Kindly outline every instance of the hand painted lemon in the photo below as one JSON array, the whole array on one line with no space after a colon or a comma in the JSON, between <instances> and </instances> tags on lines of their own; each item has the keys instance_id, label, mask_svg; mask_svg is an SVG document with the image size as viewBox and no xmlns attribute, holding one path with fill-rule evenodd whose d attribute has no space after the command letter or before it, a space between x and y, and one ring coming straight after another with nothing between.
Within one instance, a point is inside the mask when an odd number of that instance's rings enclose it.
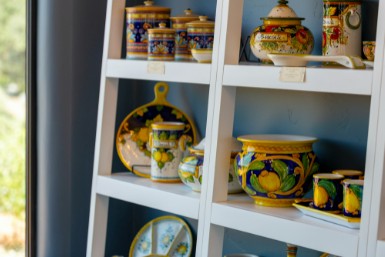
<instances>
[{"instance_id":1,"label":"hand painted lemon","mask_svg":"<svg viewBox=\"0 0 385 257\"><path fill-rule=\"evenodd\" d=\"M325 190L326 189L317 185L315 185L314 190L314 202L315 206L320 207L324 207L327 202L329 198L327 191Z\"/></svg>"},{"instance_id":2,"label":"hand painted lemon","mask_svg":"<svg viewBox=\"0 0 385 257\"><path fill-rule=\"evenodd\" d=\"M149 138L149 128L145 127L142 128L141 127L138 133L138 137L140 141L141 140L143 142L147 142Z\"/></svg>"},{"instance_id":3,"label":"hand painted lemon","mask_svg":"<svg viewBox=\"0 0 385 257\"><path fill-rule=\"evenodd\" d=\"M258 177L258 180L263 189L264 189L268 192L272 192L276 191L280 188L281 182L279 177L276 173L272 172L268 172L267 170L263 170Z\"/></svg>"},{"instance_id":4,"label":"hand painted lemon","mask_svg":"<svg viewBox=\"0 0 385 257\"><path fill-rule=\"evenodd\" d=\"M353 213L351 214L357 213L360 209L360 204L359 200L356 195L352 192L352 190L348 188L346 192L345 199L345 210L349 213Z\"/></svg>"},{"instance_id":5,"label":"hand painted lemon","mask_svg":"<svg viewBox=\"0 0 385 257\"><path fill-rule=\"evenodd\" d=\"M168 154L166 152L162 152L161 157L161 162L166 163L168 160Z\"/></svg>"},{"instance_id":6,"label":"hand painted lemon","mask_svg":"<svg viewBox=\"0 0 385 257\"><path fill-rule=\"evenodd\" d=\"M159 162L162 158L162 153L158 151L156 151L153 153L153 157L156 162Z\"/></svg>"}]
</instances>

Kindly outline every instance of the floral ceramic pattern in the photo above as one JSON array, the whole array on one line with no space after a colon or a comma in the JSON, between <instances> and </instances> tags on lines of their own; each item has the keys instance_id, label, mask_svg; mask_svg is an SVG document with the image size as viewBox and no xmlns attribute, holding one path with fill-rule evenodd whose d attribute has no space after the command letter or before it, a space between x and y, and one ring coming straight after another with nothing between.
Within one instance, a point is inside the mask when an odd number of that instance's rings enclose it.
<instances>
[{"instance_id":1,"label":"floral ceramic pattern","mask_svg":"<svg viewBox=\"0 0 385 257\"><path fill-rule=\"evenodd\" d=\"M207 34L201 33L203 34L197 33L189 33L189 49L211 49L213 48L214 36L213 34Z\"/></svg>"},{"instance_id":2,"label":"floral ceramic pattern","mask_svg":"<svg viewBox=\"0 0 385 257\"><path fill-rule=\"evenodd\" d=\"M273 53L300 54L308 54L312 51L314 44L314 39L312 34L310 30L303 26L299 25L263 25L256 28L252 34L250 38L250 46L253 54L264 62L271 62L266 54Z\"/></svg>"}]
</instances>

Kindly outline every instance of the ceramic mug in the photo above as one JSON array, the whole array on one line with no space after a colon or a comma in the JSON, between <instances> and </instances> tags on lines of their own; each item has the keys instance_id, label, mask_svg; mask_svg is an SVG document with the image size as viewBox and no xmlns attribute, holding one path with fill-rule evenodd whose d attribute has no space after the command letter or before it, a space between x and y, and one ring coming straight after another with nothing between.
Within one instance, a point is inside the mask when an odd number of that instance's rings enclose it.
<instances>
[{"instance_id":1,"label":"ceramic mug","mask_svg":"<svg viewBox=\"0 0 385 257\"><path fill-rule=\"evenodd\" d=\"M343 215L351 217L361 217L362 199L364 180L354 179L347 179L342 182L343 186Z\"/></svg>"},{"instance_id":2,"label":"ceramic mug","mask_svg":"<svg viewBox=\"0 0 385 257\"><path fill-rule=\"evenodd\" d=\"M313 207L317 209L328 211L338 210L338 206L342 201L342 186L341 182L344 180L344 176L339 174L323 173L313 174Z\"/></svg>"},{"instance_id":3,"label":"ceramic mug","mask_svg":"<svg viewBox=\"0 0 385 257\"><path fill-rule=\"evenodd\" d=\"M181 122L156 122L151 125L152 129L149 140L151 149L151 174L150 178L154 181L165 182L181 182L178 173L178 166L183 157L186 146L188 140L188 136L184 135L185 124Z\"/></svg>"},{"instance_id":4,"label":"ceramic mug","mask_svg":"<svg viewBox=\"0 0 385 257\"><path fill-rule=\"evenodd\" d=\"M362 178L363 174L363 172L359 170L356 170L342 169L340 170L335 170L331 172L334 174L338 174L343 175L345 179L358 179Z\"/></svg>"},{"instance_id":5,"label":"ceramic mug","mask_svg":"<svg viewBox=\"0 0 385 257\"><path fill-rule=\"evenodd\" d=\"M375 55L375 50L376 42L374 41L363 41L363 52L368 61L374 61Z\"/></svg>"}]
</instances>

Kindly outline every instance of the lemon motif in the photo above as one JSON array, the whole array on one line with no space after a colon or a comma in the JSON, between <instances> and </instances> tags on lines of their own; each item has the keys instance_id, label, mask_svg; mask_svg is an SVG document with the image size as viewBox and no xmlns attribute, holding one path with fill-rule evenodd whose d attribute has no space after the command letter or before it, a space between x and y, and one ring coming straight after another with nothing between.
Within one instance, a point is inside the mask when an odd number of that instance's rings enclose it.
<instances>
[{"instance_id":1,"label":"lemon motif","mask_svg":"<svg viewBox=\"0 0 385 257\"><path fill-rule=\"evenodd\" d=\"M272 172L268 172L267 170L263 170L258 177L258 180L263 189L267 191L268 192L272 192L276 191L280 188L281 182L279 177L276 173Z\"/></svg>"},{"instance_id":2,"label":"lemon motif","mask_svg":"<svg viewBox=\"0 0 385 257\"><path fill-rule=\"evenodd\" d=\"M324 188L317 185L315 185L314 190L314 202L315 206L319 207L321 208L325 206L328 201L329 197L327 192Z\"/></svg>"},{"instance_id":3,"label":"lemon motif","mask_svg":"<svg viewBox=\"0 0 385 257\"><path fill-rule=\"evenodd\" d=\"M143 142L147 142L149 138L149 128L145 127L142 128L141 127L138 133L138 139L142 141Z\"/></svg>"},{"instance_id":4,"label":"lemon motif","mask_svg":"<svg viewBox=\"0 0 385 257\"><path fill-rule=\"evenodd\" d=\"M159 162L162 158L162 153L158 151L157 151L153 153L153 157L156 162Z\"/></svg>"},{"instance_id":5,"label":"lemon motif","mask_svg":"<svg viewBox=\"0 0 385 257\"><path fill-rule=\"evenodd\" d=\"M168 160L168 154L166 152L162 152L164 153L161 153L161 157L160 161L164 163L166 163Z\"/></svg>"},{"instance_id":6,"label":"lemon motif","mask_svg":"<svg viewBox=\"0 0 385 257\"><path fill-rule=\"evenodd\" d=\"M360 201L350 188L348 188L346 192L345 199L345 209L348 213L357 214L360 209Z\"/></svg>"}]
</instances>

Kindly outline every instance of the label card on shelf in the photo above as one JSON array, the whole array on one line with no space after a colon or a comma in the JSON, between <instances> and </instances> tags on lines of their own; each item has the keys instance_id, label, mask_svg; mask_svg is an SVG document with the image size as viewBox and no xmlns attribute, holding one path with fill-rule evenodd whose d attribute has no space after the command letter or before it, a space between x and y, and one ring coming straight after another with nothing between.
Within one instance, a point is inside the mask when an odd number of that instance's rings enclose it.
<instances>
[{"instance_id":1,"label":"label card on shelf","mask_svg":"<svg viewBox=\"0 0 385 257\"><path fill-rule=\"evenodd\" d=\"M163 62L148 62L147 69L147 73L150 74L158 74L162 75L165 74L165 63Z\"/></svg>"},{"instance_id":2,"label":"label card on shelf","mask_svg":"<svg viewBox=\"0 0 385 257\"><path fill-rule=\"evenodd\" d=\"M285 82L305 82L306 67L282 67L280 71L280 81Z\"/></svg>"}]
</instances>

